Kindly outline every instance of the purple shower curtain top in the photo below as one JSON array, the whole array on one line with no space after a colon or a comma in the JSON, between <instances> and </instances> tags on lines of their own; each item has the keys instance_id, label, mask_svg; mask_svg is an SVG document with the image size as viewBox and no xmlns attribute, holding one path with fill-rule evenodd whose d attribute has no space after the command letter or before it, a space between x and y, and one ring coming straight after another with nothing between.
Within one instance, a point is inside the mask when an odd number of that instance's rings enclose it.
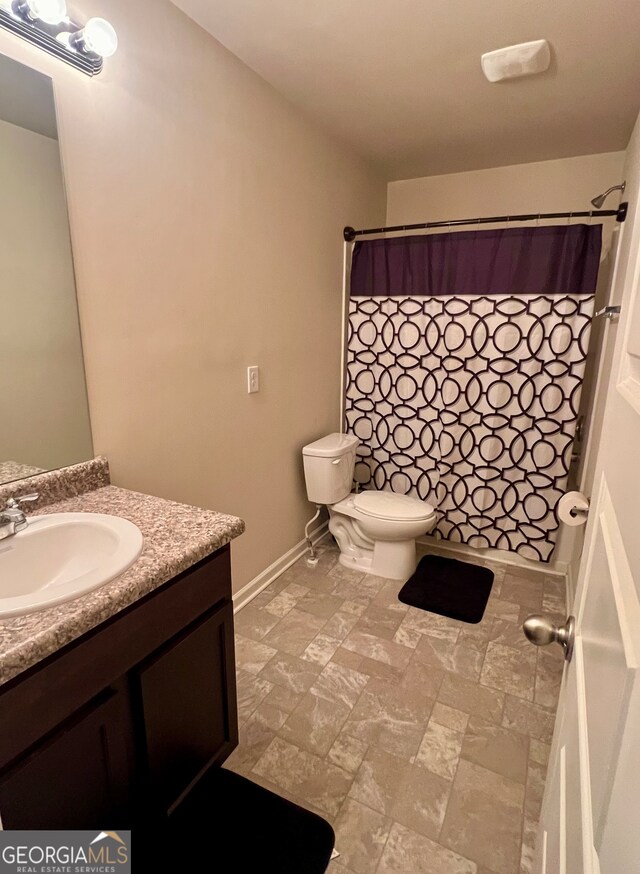
<instances>
[{"instance_id":1,"label":"purple shower curtain top","mask_svg":"<svg viewBox=\"0 0 640 874\"><path fill-rule=\"evenodd\" d=\"M354 248L350 292L352 297L437 296L451 295L594 294L596 286L602 241L602 226L578 224L527 228L510 228L401 237L357 242Z\"/></svg>"}]
</instances>

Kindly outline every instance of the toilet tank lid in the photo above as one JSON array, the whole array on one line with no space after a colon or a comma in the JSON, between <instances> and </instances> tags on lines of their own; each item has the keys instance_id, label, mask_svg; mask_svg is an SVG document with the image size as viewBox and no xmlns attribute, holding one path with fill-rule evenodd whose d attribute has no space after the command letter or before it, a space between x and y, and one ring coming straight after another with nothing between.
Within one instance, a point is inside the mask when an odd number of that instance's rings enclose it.
<instances>
[{"instance_id":1,"label":"toilet tank lid","mask_svg":"<svg viewBox=\"0 0 640 874\"><path fill-rule=\"evenodd\" d=\"M360 442L358 438L351 434L332 433L309 444L303 447L303 455L307 456L326 457L340 457L353 450Z\"/></svg>"},{"instance_id":2,"label":"toilet tank lid","mask_svg":"<svg viewBox=\"0 0 640 874\"><path fill-rule=\"evenodd\" d=\"M400 521L417 521L429 518L434 514L434 508L428 503L420 499L394 493L367 490L357 494L354 499L354 504L357 509L366 514L384 519Z\"/></svg>"}]
</instances>

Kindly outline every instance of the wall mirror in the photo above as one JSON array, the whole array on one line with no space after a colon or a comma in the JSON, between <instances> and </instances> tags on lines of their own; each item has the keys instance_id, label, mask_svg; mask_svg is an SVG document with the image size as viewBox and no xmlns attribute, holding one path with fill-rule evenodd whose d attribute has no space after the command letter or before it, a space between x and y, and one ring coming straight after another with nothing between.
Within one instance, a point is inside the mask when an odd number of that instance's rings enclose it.
<instances>
[{"instance_id":1,"label":"wall mirror","mask_svg":"<svg viewBox=\"0 0 640 874\"><path fill-rule=\"evenodd\" d=\"M65 191L59 149L53 83L49 78L0 54L0 484L88 459L93 453Z\"/></svg>"}]
</instances>

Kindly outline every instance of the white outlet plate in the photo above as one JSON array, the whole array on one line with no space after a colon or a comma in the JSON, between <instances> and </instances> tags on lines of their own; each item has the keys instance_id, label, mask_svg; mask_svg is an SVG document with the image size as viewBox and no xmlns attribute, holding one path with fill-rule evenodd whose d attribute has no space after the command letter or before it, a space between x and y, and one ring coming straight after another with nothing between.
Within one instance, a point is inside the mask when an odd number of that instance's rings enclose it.
<instances>
[{"instance_id":1,"label":"white outlet plate","mask_svg":"<svg viewBox=\"0 0 640 874\"><path fill-rule=\"evenodd\" d=\"M249 366L247 369L247 393L255 393L260 391L260 383L259 366Z\"/></svg>"}]
</instances>

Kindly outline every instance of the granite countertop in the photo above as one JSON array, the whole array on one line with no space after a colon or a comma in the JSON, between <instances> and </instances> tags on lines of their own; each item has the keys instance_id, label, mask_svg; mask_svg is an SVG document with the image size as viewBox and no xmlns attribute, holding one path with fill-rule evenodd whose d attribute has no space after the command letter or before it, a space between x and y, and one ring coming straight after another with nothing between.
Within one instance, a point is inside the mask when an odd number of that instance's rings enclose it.
<instances>
[{"instance_id":1,"label":"granite countertop","mask_svg":"<svg viewBox=\"0 0 640 874\"><path fill-rule=\"evenodd\" d=\"M0 483L6 483L32 476L44 472L44 469L29 465L13 461L0 462Z\"/></svg>"},{"instance_id":2,"label":"granite countertop","mask_svg":"<svg viewBox=\"0 0 640 874\"><path fill-rule=\"evenodd\" d=\"M141 555L129 569L109 583L72 601L42 611L0 620L0 684L4 683L106 620L237 537L245 530L244 522L239 518L127 490L110 485L37 508L38 515L68 512L90 512L110 514L128 519L139 527L145 539Z\"/></svg>"}]
</instances>

